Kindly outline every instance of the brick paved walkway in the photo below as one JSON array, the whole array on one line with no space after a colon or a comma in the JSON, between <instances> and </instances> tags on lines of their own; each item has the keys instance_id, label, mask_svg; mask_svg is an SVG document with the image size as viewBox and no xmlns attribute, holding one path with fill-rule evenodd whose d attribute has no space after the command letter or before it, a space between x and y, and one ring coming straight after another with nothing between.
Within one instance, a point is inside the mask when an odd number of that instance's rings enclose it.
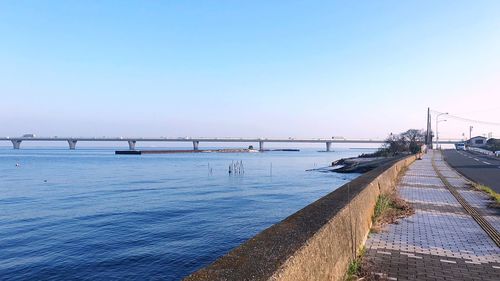
<instances>
[{"instance_id":1,"label":"brick paved walkway","mask_svg":"<svg viewBox=\"0 0 500 281\"><path fill-rule=\"evenodd\" d=\"M365 258L372 263L377 274L391 280L500 280L500 250L485 232L463 208L447 189L438 177L432 166L432 154L434 153L437 168L468 202L473 206L498 230L500 229L500 215L498 211L486 207L488 203L488 197L480 192L471 190L466 180L459 175L444 162L439 152L431 151L420 160L415 162L406 172L398 186L400 196L411 203L415 209L415 214L407 218L400 220L399 224L388 225L379 233L371 233L367 242Z\"/></svg>"}]
</instances>

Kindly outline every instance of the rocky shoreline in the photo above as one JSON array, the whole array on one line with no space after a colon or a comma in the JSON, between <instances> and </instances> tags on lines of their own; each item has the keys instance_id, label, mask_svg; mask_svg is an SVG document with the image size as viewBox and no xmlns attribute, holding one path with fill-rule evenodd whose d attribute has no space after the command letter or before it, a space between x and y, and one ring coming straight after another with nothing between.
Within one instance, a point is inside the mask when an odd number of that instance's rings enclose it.
<instances>
[{"instance_id":1,"label":"rocky shoreline","mask_svg":"<svg viewBox=\"0 0 500 281\"><path fill-rule=\"evenodd\" d=\"M332 172L343 173L365 173L378 167L394 160L402 156L395 156L393 157L359 157L345 158L334 161L331 166L329 170Z\"/></svg>"}]
</instances>

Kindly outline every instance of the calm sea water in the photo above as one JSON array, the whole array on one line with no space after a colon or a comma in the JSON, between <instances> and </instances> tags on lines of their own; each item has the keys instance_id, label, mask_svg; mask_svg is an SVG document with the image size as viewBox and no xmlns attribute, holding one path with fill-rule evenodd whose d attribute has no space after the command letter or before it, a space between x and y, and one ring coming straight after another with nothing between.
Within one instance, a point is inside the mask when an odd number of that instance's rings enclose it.
<instances>
[{"instance_id":1,"label":"calm sea water","mask_svg":"<svg viewBox=\"0 0 500 281\"><path fill-rule=\"evenodd\" d=\"M345 149L330 153L323 153L308 149L298 152L281 152L226 154L210 153L128 156L116 156L113 149L20 149L0 148L0 280L177 280L208 264L254 235L328 193L357 176L304 171L311 168L326 166L334 159L357 155L361 151ZM228 167L232 161L243 161L245 174L229 176Z\"/></svg>"}]
</instances>

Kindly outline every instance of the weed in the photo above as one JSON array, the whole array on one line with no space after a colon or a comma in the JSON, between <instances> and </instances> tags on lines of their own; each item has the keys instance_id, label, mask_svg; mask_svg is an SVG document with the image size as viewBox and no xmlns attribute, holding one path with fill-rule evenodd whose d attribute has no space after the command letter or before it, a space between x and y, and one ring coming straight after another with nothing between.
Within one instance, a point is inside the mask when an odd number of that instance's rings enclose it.
<instances>
[{"instance_id":1,"label":"weed","mask_svg":"<svg viewBox=\"0 0 500 281\"><path fill-rule=\"evenodd\" d=\"M347 272L348 276L357 276L359 273L360 267L360 263L361 263L359 259L353 260L350 264Z\"/></svg>"},{"instance_id":2,"label":"weed","mask_svg":"<svg viewBox=\"0 0 500 281\"><path fill-rule=\"evenodd\" d=\"M389 196L384 194L383 194L379 196L376 203L373 218L372 216L372 221L374 222L385 212L391 207L391 200Z\"/></svg>"},{"instance_id":3,"label":"weed","mask_svg":"<svg viewBox=\"0 0 500 281\"><path fill-rule=\"evenodd\" d=\"M373 226L370 232L376 233L380 231L384 224L392 224L397 223L398 219L412 215L414 211L410 204L398 197L396 192L389 194L381 194L378 198L375 207L373 218L372 216Z\"/></svg>"},{"instance_id":4,"label":"weed","mask_svg":"<svg viewBox=\"0 0 500 281\"><path fill-rule=\"evenodd\" d=\"M357 257L350 263L347 272L345 280L348 281L358 280L362 274L362 263L363 257L365 253L365 249L364 247L360 249L360 250Z\"/></svg>"},{"instance_id":5,"label":"weed","mask_svg":"<svg viewBox=\"0 0 500 281\"><path fill-rule=\"evenodd\" d=\"M481 184L473 183L472 186L475 189L483 192L489 195L490 197L494 202L494 203L489 206L496 208L500 208L500 194L491 189L491 188Z\"/></svg>"}]
</instances>

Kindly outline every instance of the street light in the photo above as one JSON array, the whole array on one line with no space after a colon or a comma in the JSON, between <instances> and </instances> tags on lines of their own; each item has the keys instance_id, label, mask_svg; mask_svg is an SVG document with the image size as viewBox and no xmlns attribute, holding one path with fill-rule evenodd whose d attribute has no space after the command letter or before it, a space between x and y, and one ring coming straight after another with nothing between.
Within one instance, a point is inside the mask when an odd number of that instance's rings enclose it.
<instances>
[{"instance_id":1,"label":"street light","mask_svg":"<svg viewBox=\"0 0 500 281\"><path fill-rule=\"evenodd\" d=\"M448 115L448 113L441 113L436 116L436 148L439 149L439 138L438 127L438 123L440 122L442 122L438 120L441 115ZM445 121L447 120L443 120L441 121Z\"/></svg>"},{"instance_id":2,"label":"street light","mask_svg":"<svg viewBox=\"0 0 500 281\"><path fill-rule=\"evenodd\" d=\"M440 149L439 140L439 136L437 130L437 126L439 122L445 122L448 120L444 119L446 120L440 120L436 122L436 139L437 143L436 148Z\"/></svg>"}]
</instances>

